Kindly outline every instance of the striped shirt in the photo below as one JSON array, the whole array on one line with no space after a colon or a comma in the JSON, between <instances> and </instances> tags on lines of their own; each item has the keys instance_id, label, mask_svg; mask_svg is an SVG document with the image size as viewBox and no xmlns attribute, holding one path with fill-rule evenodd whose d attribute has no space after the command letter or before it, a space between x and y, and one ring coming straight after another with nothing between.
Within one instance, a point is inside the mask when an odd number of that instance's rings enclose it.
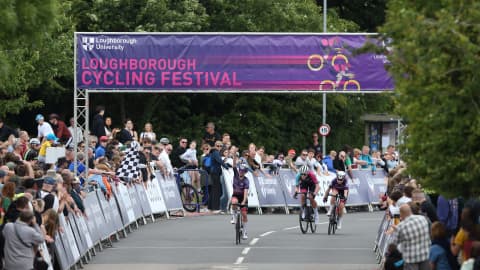
<instances>
[{"instance_id":1,"label":"striped shirt","mask_svg":"<svg viewBox=\"0 0 480 270\"><path fill-rule=\"evenodd\" d=\"M397 227L397 231L393 240L394 244L401 244L402 253L405 263L419 263L428 260L431 243L430 236L429 225L427 219L421 215L411 215L404 219Z\"/></svg>"}]
</instances>

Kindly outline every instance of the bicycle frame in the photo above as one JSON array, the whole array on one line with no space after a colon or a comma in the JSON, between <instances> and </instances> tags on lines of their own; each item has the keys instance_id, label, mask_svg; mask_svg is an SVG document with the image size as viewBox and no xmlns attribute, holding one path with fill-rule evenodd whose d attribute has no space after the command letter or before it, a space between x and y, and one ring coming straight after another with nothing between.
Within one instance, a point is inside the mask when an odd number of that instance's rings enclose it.
<instances>
[{"instance_id":1,"label":"bicycle frame","mask_svg":"<svg viewBox=\"0 0 480 270\"><path fill-rule=\"evenodd\" d=\"M334 197L335 197L335 204L333 205L333 209L331 210L331 214L329 219L328 234L335 234L337 227L340 211L341 196L337 193L338 194L330 194L327 196Z\"/></svg>"},{"instance_id":2,"label":"bicycle frame","mask_svg":"<svg viewBox=\"0 0 480 270\"><path fill-rule=\"evenodd\" d=\"M241 243L242 236L243 232L243 227L242 210L240 209L246 205L244 205L236 203L235 204L231 204L231 207L234 208L233 211L235 223L235 235L236 243L237 245Z\"/></svg>"},{"instance_id":3,"label":"bicycle frame","mask_svg":"<svg viewBox=\"0 0 480 270\"><path fill-rule=\"evenodd\" d=\"M295 193L295 197L297 194L301 194L305 196L305 202L302 206L305 212L305 216L306 217L302 218L302 211L300 211L299 217L300 229L303 234L307 233L309 226L312 233L315 233L316 229L316 226L314 218L314 210L312 206L312 200L308 195L309 193L313 196L312 192L299 192L300 193Z\"/></svg>"}]
</instances>

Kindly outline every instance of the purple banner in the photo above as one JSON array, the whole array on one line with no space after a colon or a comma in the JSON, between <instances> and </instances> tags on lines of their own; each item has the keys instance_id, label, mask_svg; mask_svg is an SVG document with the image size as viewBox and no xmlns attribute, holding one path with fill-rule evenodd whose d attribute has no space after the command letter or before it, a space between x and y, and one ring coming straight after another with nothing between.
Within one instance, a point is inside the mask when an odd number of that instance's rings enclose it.
<instances>
[{"instance_id":1,"label":"purple banner","mask_svg":"<svg viewBox=\"0 0 480 270\"><path fill-rule=\"evenodd\" d=\"M363 46L367 41L378 44L374 36L362 34L235 34L166 34L143 34L125 33L109 34L87 33L76 33L76 88L94 90L154 90L166 92L303 92L377 92L392 91L394 87L393 80L384 67L389 64L386 56L369 53L354 56L352 51Z\"/></svg>"}]
</instances>

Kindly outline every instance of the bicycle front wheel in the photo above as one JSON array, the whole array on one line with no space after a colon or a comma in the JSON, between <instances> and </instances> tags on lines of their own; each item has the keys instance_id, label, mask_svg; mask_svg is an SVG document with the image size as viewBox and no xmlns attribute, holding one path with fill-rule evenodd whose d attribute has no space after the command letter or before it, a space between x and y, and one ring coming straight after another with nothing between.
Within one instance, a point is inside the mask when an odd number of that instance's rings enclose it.
<instances>
[{"instance_id":1,"label":"bicycle front wheel","mask_svg":"<svg viewBox=\"0 0 480 270\"><path fill-rule=\"evenodd\" d=\"M304 213L305 218L302 218L302 212L300 209L299 218L300 228L302 233L305 234L308 230L309 223L309 219L310 215L308 210L310 209L306 207L305 206Z\"/></svg>"},{"instance_id":2,"label":"bicycle front wheel","mask_svg":"<svg viewBox=\"0 0 480 270\"><path fill-rule=\"evenodd\" d=\"M192 185L188 184L183 184L181 188L181 198L184 209L189 212L195 212L198 208L200 202L198 193L194 187Z\"/></svg>"},{"instance_id":3,"label":"bicycle front wheel","mask_svg":"<svg viewBox=\"0 0 480 270\"><path fill-rule=\"evenodd\" d=\"M237 245L240 244L241 240L241 233L242 235L241 228L241 220L240 214L236 214L235 226L236 242Z\"/></svg>"}]
</instances>

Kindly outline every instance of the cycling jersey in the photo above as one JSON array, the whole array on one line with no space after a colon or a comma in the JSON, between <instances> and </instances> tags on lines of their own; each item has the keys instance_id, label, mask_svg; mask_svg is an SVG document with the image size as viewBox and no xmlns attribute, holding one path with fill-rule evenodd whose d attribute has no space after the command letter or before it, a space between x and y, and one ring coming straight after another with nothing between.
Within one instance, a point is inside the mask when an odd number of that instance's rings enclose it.
<instances>
[{"instance_id":1,"label":"cycling jersey","mask_svg":"<svg viewBox=\"0 0 480 270\"><path fill-rule=\"evenodd\" d=\"M330 189L333 189L338 191L338 195L339 193L343 198L345 195L344 191L349 189L347 183L347 179L344 179L343 183L341 183L341 184L337 182L337 179L333 179L329 186Z\"/></svg>"},{"instance_id":2,"label":"cycling jersey","mask_svg":"<svg viewBox=\"0 0 480 270\"><path fill-rule=\"evenodd\" d=\"M240 179L239 174L237 168L234 168L233 171L234 171L233 184L233 193L235 196L239 195L243 196L244 194L244 190L248 190L249 188L249 180L245 175L243 179Z\"/></svg>"},{"instance_id":3,"label":"cycling jersey","mask_svg":"<svg viewBox=\"0 0 480 270\"><path fill-rule=\"evenodd\" d=\"M299 186L301 192L305 192L308 190L312 192L314 192L315 188L318 183L317 179L315 175L312 171L308 171L306 176L304 180L303 178L302 180L301 175L299 172L296 176L296 186Z\"/></svg>"}]
</instances>

